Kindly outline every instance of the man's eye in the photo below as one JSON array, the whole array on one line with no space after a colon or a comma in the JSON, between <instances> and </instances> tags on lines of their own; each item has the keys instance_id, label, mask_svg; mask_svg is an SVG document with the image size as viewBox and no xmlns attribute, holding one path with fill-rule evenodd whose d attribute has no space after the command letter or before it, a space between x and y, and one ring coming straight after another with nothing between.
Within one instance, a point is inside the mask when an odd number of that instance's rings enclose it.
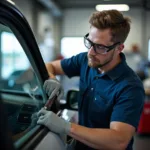
<instances>
[{"instance_id":1,"label":"man's eye","mask_svg":"<svg viewBox=\"0 0 150 150\"><path fill-rule=\"evenodd\" d=\"M102 46L97 45L97 49L106 50L107 50L107 48Z\"/></svg>"}]
</instances>

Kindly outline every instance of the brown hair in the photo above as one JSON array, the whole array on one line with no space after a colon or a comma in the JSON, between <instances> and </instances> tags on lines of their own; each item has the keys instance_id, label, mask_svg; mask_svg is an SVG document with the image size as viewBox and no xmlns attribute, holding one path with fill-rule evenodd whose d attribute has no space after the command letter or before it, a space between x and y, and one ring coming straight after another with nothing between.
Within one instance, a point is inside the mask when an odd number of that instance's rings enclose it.
<instances>
[{"instance_id":1,"label":"brown hair","mask_svg":"<svg viewBox=\"0 0 150 150\"><path fill-rule=\"evenodd\" d=\"M119 11L115 10L108 10L106 11L96 12L92 14L92 16L90 17L89 24L90 22L91 26L93 26L99 29L111 29L112 37L112 41L115 42L119 42L124 43L124 42L126 39L130 30L130 24L131 20L127 17L124 17Z\"/></svg>"}]
</instances>

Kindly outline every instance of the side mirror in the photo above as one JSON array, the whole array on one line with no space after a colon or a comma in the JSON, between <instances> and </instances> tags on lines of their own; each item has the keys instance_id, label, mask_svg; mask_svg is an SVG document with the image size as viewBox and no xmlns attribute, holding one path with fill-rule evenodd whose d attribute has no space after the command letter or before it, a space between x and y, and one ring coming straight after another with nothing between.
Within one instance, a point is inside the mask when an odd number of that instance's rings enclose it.
<instances>
[{"instance_id":1,"label":"side mirror","mask_svg":"<svg viewBox=\"0 0 150 150\"><path fill-rule=\"evenodd\" d=\"M68 109L73 110L78 110L78 105L79 95L79 91L77 90L69 90L67 94L66 100L67 104L66 104Z\"/></svg>"}]
</instances>

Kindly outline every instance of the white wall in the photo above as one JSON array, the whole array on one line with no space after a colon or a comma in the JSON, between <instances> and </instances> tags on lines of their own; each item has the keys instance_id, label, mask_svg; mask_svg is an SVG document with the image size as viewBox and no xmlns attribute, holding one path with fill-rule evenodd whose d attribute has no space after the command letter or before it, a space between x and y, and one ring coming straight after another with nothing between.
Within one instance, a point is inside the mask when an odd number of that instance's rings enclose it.
<instances>
[{"instance_id":1,"label":"white wall","mask_svg":"<svg viewBox=\"0 0 150 150\"><path fill-rule=\"evenodd\" d=\"M92 9L68 9L66 10L65 10L63 15L62 32L62 36L66 37L67 36L84 36L88 31L89 33L89 22L88 24L89 17L94 10Z\"/></svg>"},{"instance_id":2,"label":"white wall","mask_svg":"<svg viewBox=\"0 0 150 150\"><path fill-rule=\"evenodd\" d=\"M38 20L37 25L38 23L37 31L38 29L38 34L40 37L40 39L43 38L44 34L43 36L44 32L44 29L48 27L49 28L52 30L53 33L54 29L53 31L54 27L53 25L54 23L52 15L51 16L50 12L44 11L40 11L39 9L38 16Z\"/></svg>"},{"instance_id":3,"label":"white wall","mask_svg":"<svg viewBox=\"0 0 150 150\"><path fill-rule=\"evenodd\" d=\"M88 31L89 33L89 22L88 24L89 16L96 10L92 9L68 9L64 11L64 16L63 20L62 33L63 36L84 36ZM141 49L142 45L143 47L142 36L142 9L134 9L136 8L132 9L128 12L124 13L125 15L130 17L132 19L131 30L131 31L128 37L126 42L125 43L125 49L130 49L132 43L138 43Z\"/></svg>"},{"instance_id":4,"label":"white wall","mask_svg":"<svg viewBox=\"0 0 150 150\"><path fill-rule=\"evenodd\" d=\"M130 49L132 44L135 43L139 44L140 49L142 49L143 45L143 41L142 38L143 40L142 25L143 25L142 18L142 12L143 10L139 8L137 9L133 8L135 9L132 8L130 11L122 13L126 16L129 16L131 19L131 29L127 39L125 43L125 49L129 50Z\"/></svg>"}]
</instances>

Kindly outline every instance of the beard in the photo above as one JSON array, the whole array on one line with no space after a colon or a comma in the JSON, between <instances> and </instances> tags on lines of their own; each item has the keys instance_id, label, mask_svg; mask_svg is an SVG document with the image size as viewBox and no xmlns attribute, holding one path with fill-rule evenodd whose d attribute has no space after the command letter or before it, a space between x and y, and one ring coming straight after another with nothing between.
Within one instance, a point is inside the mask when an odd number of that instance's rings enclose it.
<instances>
[{"instance_id":1,"label":"beard","mask_svg":"<svg viewBox=\"0 0 150 150\"><path fill-rule=\"evenodd\" d=\"M92 56L87 56L88 58L88 66L92 68L101 68L109 63L113 60L113 55L110 57L102 63L100 62L101 61Z\"/></svg>"},{"instance_id":2,"label":"beard","mask_svg":"<svg viewBox=\"0 0 150 150\"><path fill-rule=\"evenodd\" d=\"M92 57L89 57L88 55L88 66L92 68L98 68L102 65L99 61Z\"/></svg>"}]
</instances>

